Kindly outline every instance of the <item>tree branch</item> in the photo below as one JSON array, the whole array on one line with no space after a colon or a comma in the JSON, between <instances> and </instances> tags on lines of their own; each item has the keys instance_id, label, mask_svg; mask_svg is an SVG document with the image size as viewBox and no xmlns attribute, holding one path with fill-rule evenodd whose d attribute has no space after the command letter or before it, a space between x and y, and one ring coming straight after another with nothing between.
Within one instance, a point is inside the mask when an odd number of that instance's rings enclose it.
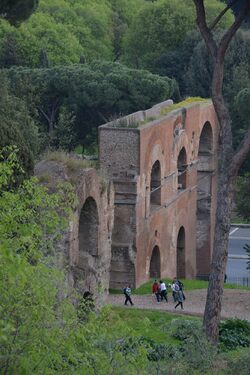
<instances>
[{"instance_id":1,"label":"tree branch","mask_svg":"<svg viewBox=\"0 0 250 375\"><path fill-rule=\"evenodd\" d=\"M49 123L50 119L43 109L42 108L38 108L38 109Z\"/></svg>"},{"instance_id":2,"label":"tree branch","mask_svg":"<svg viewBox=\"0 0 250 375\"><path fill-rule=\"evenodd\" d=\"M224 15L228 10L232 8L232 6L238 2L240 0L232 0L222 12L217 16L213 22L209 27L210 30L213 30L214 28Z\"/></svg>"},{"instance_id":3,"label":"tree branch","mask_svg":"<svg viewBox=\"0 0 250 375\"><path fill-rule=\"evenodd\" d=\"M243 9L238 15L232 25L223 36L219 44L218 51L219 58L222 59L224 58L226 51L231 40L234 35L239 28L249 12L250 12L250 2L248 1Z\"/></svg>"},{"instance_id":4,"label":"tree branch","mask_svg":"<svg viewBox=\"0 0 250 375\"><path fill-rule=\"evenodd\" d=\"M239 145L235 153L234 154L230 167L230 175L233 176L237 175L238 171L239 170L247 155L250 151L250 126L247 132L246 132L244 137L240 144Z\"/></svg>"},{"instance_id":5,"label":"tree branch","mask_svg":"<svg viewBox=\"0 0 250 375\"><path fill-rule=\"evenodd\" d=\"M215 57L217 53L217 46L212 34L211 30L208 27L206 21L206 17L204 5L204 1L202 0L193 0L196 8L197 19L196 20L197 24L204 39L207 47L212 57L215 58Z\"/></svg>"}]
</instances>

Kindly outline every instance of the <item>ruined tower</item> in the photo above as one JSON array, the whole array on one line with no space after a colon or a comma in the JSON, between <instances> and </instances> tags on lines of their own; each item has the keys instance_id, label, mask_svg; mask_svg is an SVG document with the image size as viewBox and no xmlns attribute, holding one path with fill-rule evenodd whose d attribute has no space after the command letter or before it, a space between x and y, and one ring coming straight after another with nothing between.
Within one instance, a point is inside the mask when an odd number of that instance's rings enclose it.
<instances>
[{"instance_id":1,"label":"ruined tower","mask_svg":"<svg viewBox=\"0 0 250 375\"><path fill-rule=\"evenodd\" d=\"M171 100L161 103L146 111L140 111L99 127L100 168L114 184L115 198L114 227L112 237L112 247L110 281L110 288L120 288L127 282L136 287L153 277L169 277L192 278L196 276L205 276L209 274L216 206L218 122L211 100L184 104L175 110Z\"/></svg>"}]
</instances>

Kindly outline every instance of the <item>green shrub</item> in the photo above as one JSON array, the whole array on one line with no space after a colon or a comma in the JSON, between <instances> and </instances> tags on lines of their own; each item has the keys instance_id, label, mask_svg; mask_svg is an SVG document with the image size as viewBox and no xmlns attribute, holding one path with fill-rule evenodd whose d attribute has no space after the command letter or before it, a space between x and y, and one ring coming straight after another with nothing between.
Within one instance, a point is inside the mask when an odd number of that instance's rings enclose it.
<instances>
[{"instance_id":1,"label":"green shrub","mask_svg":"<svg viewBox=\"0 0 250 375\"><path fill-rule=\"evenodd\" d=\"M171 324L171 335L176 338L182 341L187 339L193 336L195 331L196 332L202 333L202 324L200 320L192 320L174 319Z\"/></svg>"},{"instance_id":2,"label":"green shrub","mask_svg":"<svg viewBox=\"0 0 250 375\"><path fill-rule=\"evenodd\" d=\"M237 372L237 375L248 375L250 372L250 360L249 349L242 349L240 350L234 351L232 356L230 356L228 361L227 362L227 369L228 369L226 373L228 375L235 375Z\"/></svg>"},{"instance_id":3,"label":"green shrub","mask_svg":"<svg viewBox=\"0 0 250 375\"><path fill-rule=\"evenodd\" d=\"M250 347L250 324L248 321L239 319L228 319L220 324L220 329L219 331L221 348L224 350L230 350L235 349L240 346L243 347Z\"/></svg>"}]
</instances>

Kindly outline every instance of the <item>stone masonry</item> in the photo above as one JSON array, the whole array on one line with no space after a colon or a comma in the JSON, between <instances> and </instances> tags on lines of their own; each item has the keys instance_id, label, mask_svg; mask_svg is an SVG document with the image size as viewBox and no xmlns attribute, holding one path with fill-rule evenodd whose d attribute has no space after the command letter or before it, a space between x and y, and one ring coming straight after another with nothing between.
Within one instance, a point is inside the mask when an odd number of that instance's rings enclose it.
<instances>
[{"instance_id":1,"label":"stone masonry","mask_svg":"<svg viewBox=\"0 0 250 375\"><path fill-rule=\"evenodd\" d=\"M58 187L62 183L70 183L73 187L76 198L76 202L71 215L69 224L62 235L61 239L57 245L57 257L58 267L64 269L66 273L68 285L76 288L82 295L85 291L89 291L95 295L97 305L101 304L103 298L107 294L109 286L109 276L111 256L111 237L113 226L113 217L114 209L113 205L114 195L113 188L111 183L98 176L96 170L93 168L74 167L74 160L69 162L73 167L68 168L67 163L51 160L44 160L37 165L35 169L35 175L43 181L47 175L50 180L46 183L50 191L58 191Z\"/></svg>"},{"instance_id":2,"label":"stone masonry","mask_svg":"<svg viewBox=\"0 0 250 375\"><path fill-rule=\"evenodd\" d=\"M217 118L211 101L196 102L170 112L165 115L161 115L163 109L171 105L171 100L156 105L147 111L141 111L99 127L100 168L114 184L115 195L114 204L114 227L112 235L112 247L110 281L110 288L121 288L127 281L135 288L152 277L169 277L192 278L196 276L204 276L209 274L216 208L218 125Z\"/></svg>"}]
</instances>

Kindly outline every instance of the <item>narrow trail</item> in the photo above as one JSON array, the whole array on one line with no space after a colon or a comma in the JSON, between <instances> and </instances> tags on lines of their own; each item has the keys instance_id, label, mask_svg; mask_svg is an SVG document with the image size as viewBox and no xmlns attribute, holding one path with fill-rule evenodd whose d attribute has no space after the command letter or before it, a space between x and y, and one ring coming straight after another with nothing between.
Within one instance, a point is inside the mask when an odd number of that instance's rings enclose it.
<instances>
[{"instance_id":1,"label":"narrow trail","mask_svg":"<svg viewBox=\"0 0 250 375\"><path fill-rule=\"evenodd\" d=\"M180 310L180 306L175 310L171 293L168 294L168 303L164 302L157 303L155 297L151 295L132 295L132 299L134 303L134 306L124 306L124 297L122 294L116 295L109 295L106 301L106 304L110 304L116 306L120 306L126 308L134 308L145 309L158 310L187 315L191 315L202 316L204 312L206 297L206 292L205 288L200 290L185 291L186 300L184 302L184 310ZM250 320L250 291L246 290L233 290L225 289L223 296L221 317L224 318L237 317L237 318Z\"/></svg>"}]
</instances>

